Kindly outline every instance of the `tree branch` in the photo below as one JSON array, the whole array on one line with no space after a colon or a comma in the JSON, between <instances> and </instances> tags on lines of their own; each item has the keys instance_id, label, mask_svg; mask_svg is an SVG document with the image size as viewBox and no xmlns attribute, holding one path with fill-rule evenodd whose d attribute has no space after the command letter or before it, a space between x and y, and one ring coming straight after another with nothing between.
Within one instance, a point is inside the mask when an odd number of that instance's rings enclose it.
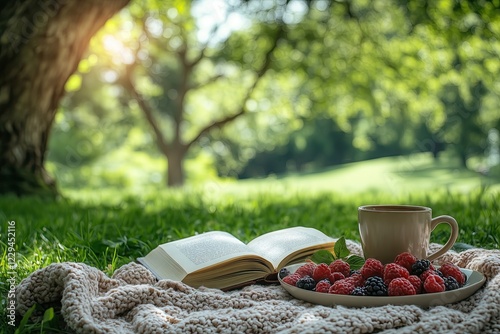
<instances>
[{"instance_id":1,"label":"tree branch","mask_svg":"<svg viewBox=\"0 0 500 334\"><path fill-rule=\"evenodd\" d=\"M132 75L136 63L134 62L133 64L126 66L125 73L121 81L120 80L121 84L137 102L146 119L152 128L154 132L156 139L157 145L161 151L167 156L170 152L170 146L164 136L154 116L153 111L150 105L137 90L133 84Z\"/></svg>"},{"instance_id":2,"label":"tree branch","mask_svg":"<svg viewBox=\"0 0 500 334\"><path fill-rule=\"evenodd\" d=\"M194 67L206 56L206 50L208 49L209 41L213 39L219 30L221 26L221 24L217 24L212 27L212 28L209 34L209 37L202 47L202 48L198 56L191 62L191 66ZM231 11L227 10L229 11L226 11L224 20L221 22L227 22L227 20Z\"/></svg>"},{"instance_id":3,"label":"tree branch","mask_svg":"<svg viewBox=\"0 0 500 334\"><path fill-rule=\"evenodd\" d=\"M187 148L188 148L200 139L204 135L216 128L221 128L227 124L233 121L246 113L247 113L246 103L250 98L256 87L265 73L269 70L273 53L277 46L279 41L283 36L285 32L285 25L282 23L280 23L277 31L274 37L272 45L266 53L264 59L262 66L256 71L256 77L253 83L249 88L241 104L239 111L234 114L214 122L201 129L197 135L190 141L186 144Z\"/></svg>"},{"instance_id":4,"label":"tree branch","mask_svg":"<svg viewBox=\"0 0 500 334\"><path fill-rule=\"evenodd\" d=\"M222 74L218 74L218 75L213 76L204 81L204 82L196 84L192 84L190 87L190 89L198 89L202 87L204 87L220 79L226 77Z\"/></svg>"}]
</instances>

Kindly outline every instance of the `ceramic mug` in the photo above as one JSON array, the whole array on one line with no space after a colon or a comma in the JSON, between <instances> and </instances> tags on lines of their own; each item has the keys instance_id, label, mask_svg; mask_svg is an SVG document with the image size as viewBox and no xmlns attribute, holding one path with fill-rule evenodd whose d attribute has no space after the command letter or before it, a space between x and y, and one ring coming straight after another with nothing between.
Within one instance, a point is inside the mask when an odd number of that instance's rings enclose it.
<instances>
[{"instance_id":1,"label":"ceramic mug","mask_svg":"<svg viewBox=\"0 0 500 334\"><path fill-rule=\"evenodd\" d=\"M452 247L458 236L459 227L456 221L453 217L445 215L432 218L432 210L428 207L408 205L366 205L358 207L358 223L362 247L365 258L374 258L379 260L384 264L392 262L398 254L405 252L409 252L419 259L427 259L431 261L442 255ZM451 231L449 239L443 247L437 251L431 254L427 254L431 232L441 223L449 224Z\"/></svg>"}]
</instances>

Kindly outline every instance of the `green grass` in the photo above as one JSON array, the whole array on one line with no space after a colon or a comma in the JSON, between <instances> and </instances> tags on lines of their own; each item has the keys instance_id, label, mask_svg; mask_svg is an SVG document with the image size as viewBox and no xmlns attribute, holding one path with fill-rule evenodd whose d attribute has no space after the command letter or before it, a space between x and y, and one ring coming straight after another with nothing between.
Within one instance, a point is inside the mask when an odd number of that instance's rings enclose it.
<instances>
[{"instance_id":1,"label":"green grass","mask_svg":"<svg viewBox=\"0 0 500 334\"><path fill-rule=\"evenodd\" d=\"M497 183L487 178L481 178L466 171L449 172L452 167L415 158L412 163L413 171L406 168L404 158L386 158L373 161L346 165L321 172L302 175L289 175L285 177L237 182L212 182L199 187L187 187L183 190L150 189L135 193L115 189L83 190L66 190L67 198L55 202L34 198L0 197L1 238L0 243L2 252L0 289L3 296L8 292L7 243L6 230L8 221L16 221L17 283L35 270L56 262L70 261L83 262L112 274L115 269L147 253L159 244L209 230L226 230L245 241L272 230L298 225L315 227L332 236L359 240L357 226L357 207L363 204L393 203L426 205L432 207L434 215L449 214L456 218L460 226L458 242L485 248L500 248L500 196ZM448 235L447 229L438 227L432 235L432 241L444 244ZM5 322L5 299L2 299L0 315ZM489 183L489 187L479 186Z\"/></svg>"}]
</instances>

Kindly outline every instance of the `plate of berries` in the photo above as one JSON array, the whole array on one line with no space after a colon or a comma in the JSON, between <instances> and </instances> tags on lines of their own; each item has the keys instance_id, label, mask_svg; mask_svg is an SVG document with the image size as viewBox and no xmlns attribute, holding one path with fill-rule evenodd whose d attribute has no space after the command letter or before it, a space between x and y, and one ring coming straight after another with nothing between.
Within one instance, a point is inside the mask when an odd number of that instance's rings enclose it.
<instances>
[{"instance_id":1,"label":"plate of berries","mask_svg":"<svg viewBox=\"0 0 500 334\"><path fill-rule=\"evenodd\" d=\"M422 259L407 260L412 256L404 253L397 256L393 263L383 265L379 260L368 258L359 270L351 270L348 263L341 259L337 259L330 263L320 263L308 262L292 265L282 269L278 276L281 286L294 297L308 302L327 306L340 305L350 307L373 307L387 305L414 305L425 308L453 303L466 299L477 291L485 282L485 276L477 271L461 268L450 262L444 263L440 266L433 266L428 260Z\"/></svg>"}]
</instances>

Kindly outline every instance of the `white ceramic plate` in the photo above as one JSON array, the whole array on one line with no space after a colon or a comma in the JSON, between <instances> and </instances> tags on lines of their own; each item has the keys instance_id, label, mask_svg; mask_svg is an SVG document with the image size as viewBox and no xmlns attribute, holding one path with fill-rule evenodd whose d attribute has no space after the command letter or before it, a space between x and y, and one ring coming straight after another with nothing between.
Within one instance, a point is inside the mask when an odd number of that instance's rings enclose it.
<instances>
[{"instance_id":1,"label":"white ceramic plate","mask_svg":"<svg viewBox=\"0 0 500 334\"><path fill-rule=\"evenodd\" d=\"M371 307L387 305L414 305L426 308L434 306L443 305L460 301L472 295L485 283L485 276L479 272L466 269L460 269L467 275L467 281L464 286L456 290L437 293L422 294L409 296L384 296L380 297L372 296L360 296L342 295L323 293L297 288L284 282L279 278L280 284L294 297L308 302L327 306L340 305L350 307ZM294 273L302 264L298 264L287 267L290 273Z\"/></svg>"}]
</instances>

